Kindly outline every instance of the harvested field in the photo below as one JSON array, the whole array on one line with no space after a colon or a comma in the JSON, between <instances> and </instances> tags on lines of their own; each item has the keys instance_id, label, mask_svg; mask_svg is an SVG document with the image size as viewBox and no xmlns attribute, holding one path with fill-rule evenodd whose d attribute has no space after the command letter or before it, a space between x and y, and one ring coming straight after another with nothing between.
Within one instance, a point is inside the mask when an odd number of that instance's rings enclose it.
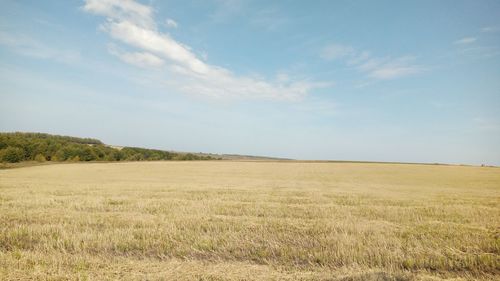
<instances>
[{"instance_id":1,"label":"harvested field","mask_svg":"<svg viewBox=\"0 0 500 281\"><path fill-rule=\"evenodd\" d=\"M350 163L208 161L171 162L96 163L59 164L0 170L0 280L76 280L322 280L498 280L500 260L500 169L491 167Z\"/></svg>"}]
</instances>

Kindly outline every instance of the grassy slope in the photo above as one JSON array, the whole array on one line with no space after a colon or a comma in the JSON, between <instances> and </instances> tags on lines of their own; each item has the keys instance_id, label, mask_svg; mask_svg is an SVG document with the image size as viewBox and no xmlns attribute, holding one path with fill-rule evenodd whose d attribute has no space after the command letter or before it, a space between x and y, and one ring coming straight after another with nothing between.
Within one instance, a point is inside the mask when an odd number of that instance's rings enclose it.
<instances>
[{"instance_id":1,"label":"grassy slope","mask_svg":"<svg viewBox=\"0 0 500 281\"><path fill-rule=\"evenodd\" d=\"M500 168L418 165L339 163L256 162L211 162L82 163L40 166L18 169L0 170L0 279L85 279L248 280L368 280L437 280L441 278L492 279L499 273L500 233Z\"/></svg>"}]
</instances>

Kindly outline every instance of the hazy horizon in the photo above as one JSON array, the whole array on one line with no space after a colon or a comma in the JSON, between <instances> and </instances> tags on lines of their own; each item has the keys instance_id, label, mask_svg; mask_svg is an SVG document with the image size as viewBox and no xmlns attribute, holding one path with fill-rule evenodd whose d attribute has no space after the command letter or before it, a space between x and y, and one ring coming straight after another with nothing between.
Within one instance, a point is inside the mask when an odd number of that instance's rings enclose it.
<instances>
[{"instance_id":1,"label":"hazy horizon","mask_svg":"<svg viewBox=\"0 0 500 281\"><path fill-rule=\"evenodd\" d=\"M500 165L500 1L382 1L316 1L310 2L224 1L143 1L86 0L82 1L2 1L0 15L0 132L23 131L96 138L107 144L195 152L267 156L307 160L338 160Z\"/></svg>"}]
</instances>

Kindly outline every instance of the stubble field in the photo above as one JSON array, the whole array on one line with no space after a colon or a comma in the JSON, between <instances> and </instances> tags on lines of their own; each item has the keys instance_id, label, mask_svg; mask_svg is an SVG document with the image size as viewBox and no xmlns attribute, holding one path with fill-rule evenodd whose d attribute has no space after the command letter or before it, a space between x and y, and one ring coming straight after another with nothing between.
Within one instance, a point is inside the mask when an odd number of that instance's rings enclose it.
<instances>
[{"instance_id":1,"label":"stubble field","mask_svg":"<svg viewBox=\"0 0 500 281\"><path fill-rule=\"evenodd\" d=\"M189 162L74 163L0 170L0 280L359 280L498 280L500 272L500 168L425 165L338 163L204 161Z\"/></svg>"}]
</instances>

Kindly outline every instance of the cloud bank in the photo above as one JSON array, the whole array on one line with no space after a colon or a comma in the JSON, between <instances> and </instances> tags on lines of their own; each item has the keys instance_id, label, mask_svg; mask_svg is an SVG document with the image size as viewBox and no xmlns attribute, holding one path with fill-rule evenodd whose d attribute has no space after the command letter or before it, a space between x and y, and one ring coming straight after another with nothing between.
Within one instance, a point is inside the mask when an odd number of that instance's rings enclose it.
<instances>
[{"instance_id":1,"label":"cloud bank","mask_svg":"<svg viewBox=\"0 0 500 281\"><path fill-rule=\"evenodd\" d=\"M323 87L326 83L319 83L306 80L298 80L290 79L285 81L278 79L270 80L254 77L237 75L230 70L222 67L206 63L195 54L190 47L178 42L168 34L159 31L155 21L152 7L138 3L132 0L85 0L83 11L106 17L106 21L101 25L101 29L108 33L116 42L120 42L127 48L136 49L134 52L123 51L115 47L108 48L109 52L125 62L136 66L157 68L162 67L167 70L164 83L185 94L200 95L217 98L239 98L289 100L298 100L309 94L314 88Z\"/></svg>"}]
</instances>

